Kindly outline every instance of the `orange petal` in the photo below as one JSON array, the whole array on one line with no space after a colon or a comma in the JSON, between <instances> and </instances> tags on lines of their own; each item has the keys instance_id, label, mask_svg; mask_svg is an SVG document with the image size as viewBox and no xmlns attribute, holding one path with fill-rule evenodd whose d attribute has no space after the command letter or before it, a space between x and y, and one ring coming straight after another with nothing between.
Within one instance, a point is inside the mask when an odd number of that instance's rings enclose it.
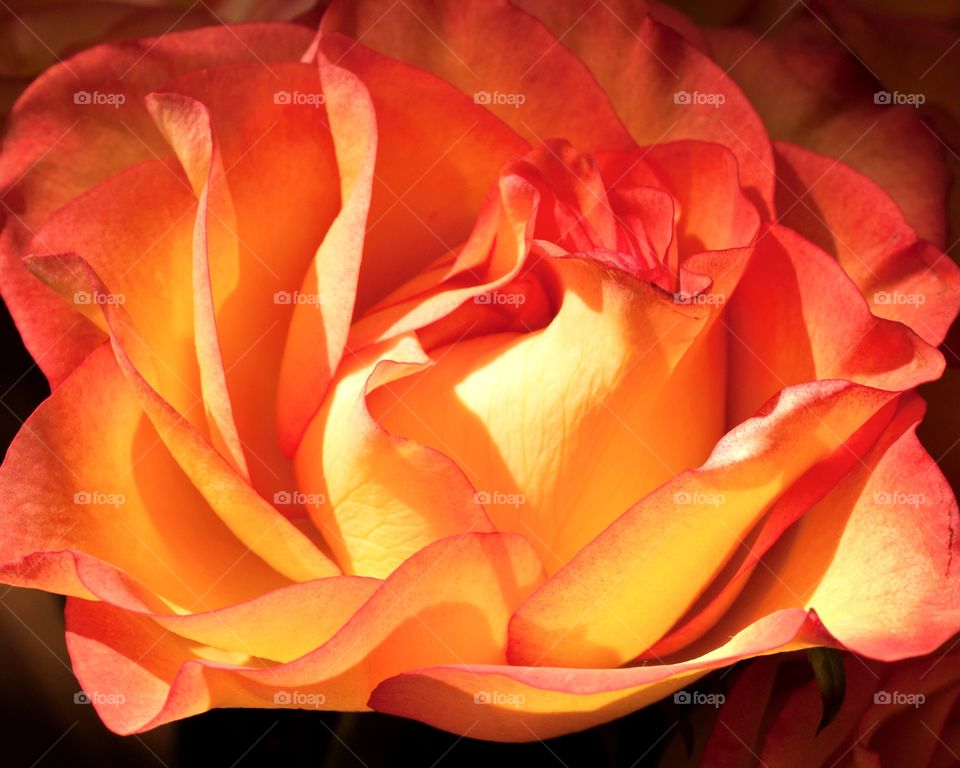
<instances>
[{"instance_id":1,"label":"orange petal","mask_svg":"<svg viewBox=\"0 0 960 768\"><path fill-rule=\"evenodd\" d=\"M682 650L683 658L693 653L685 648L709 632L731 607L749 582L750 577L762 564L761 559L798 520L825 497L859 463L864 461L890 423L897 411L897 401L892 401L883 407L830 455L807 470L790 489L781 495L744 539L709 586L688 609L686 614L668 633L642 655L644 660L677 658L676 654Z\"/></svg>"},{"instance_id":2,"label":"orange petal","mask_svg":"<svg viewBox=\"0 0 960 768\"><path fill-rule=\"evenodd\" d=\"M448 316L467 300L483 292L496 290L517 276L529 252L533 234L529 223L539 201L537 190L519 176L508 174L501 177L495 188L490 191L469 237L460 249L439 259L436 263L410 280L358 319L351 327L349 341L350 350L360 350L367 346L423 328ZM464 278L477 284L462 285Z\"/></svg>"},{"instance_id":3,"label":"orange petal","mask_svg":"<svg viewBox=\"0 0 960 768\"><path fill-rule=\"evenodd\" d=\"M558 136L583 149L633 147L633 142L591 73L543 24L509 2L464 3L411 0L400 5L381 0L359 4L336 0L326 11L321 26L322 33L342 32L383 53L427 70L476 100L533 144Z\"/></svg>"},{"instance_id":4,"label":"orange petal","mask_svg":"<svg viewBox=\"0 0 960 768\"><path fill-rule=\"evenodd\" d=\"M758 240L756 251L732 299L726 327L730 337L729 376L733 383L728 415L734 424L744 419L785 386L826 379L847 380L882 389L904 391L939 377L945 365L941 354L904 325L874 317L859 290L835 260L792 231L775 224Z\"/></svg>"},{"instance_id":5,"label":"orange petal","mask_svg":"<svg viewBox=\"0 0 960 768\"><path fill-rule=\"evenodd\" d=\"M844 479L787 531L763 558L764 567L758 569L728 615L714 628L716 638L773 611L795 607L814 608L832 635L854 652L877 659L892 660L929 653L960 630L960 588L952 570L956 568L960 544L952 534L959 524L956 501L935 463L918 442L913 432L923 413L923 402L914 396L905 399L893 421L875 445ZM861 575L870 570L869 581Z\"/></svg>"},{"instance_id":6,"label":"orange petal","mask_svg":"<svg viewBox=\"0 0 960 768\"><path fill-rule=\"evenodd\" d=\"M637 503L585 547L518 611L511 623L509 657L514 664L606 666L622 664L646 650L677 621L733 553L770 504L815 463L828 456L894 395L844 382L819 382L785 388L762 412L727 433L701 468L681 473Z\"/></svg>"},{"instance_id":7,"label":"orange petal","mask_svg":"<svg viewBox=\"0 0 960 768\"><path fill-rule=\"evenodd\" d=\"M746 657L829 643L815 618L802 611L785 611L758 622L709 655L674 665L595 670L587 669L465 665L436 666L409 671L382 682L374 692L369 705L379 711L413 718L440 728L476 738L510 742L543 740L610 721L648 705L702 677L706 673Z\"/></svg>"},{"instance_id":8,"label":"orange petal","mask_svg":"<svg viewBox=\"0 0 960 768\"><path fill-rule=\"evenodd\" d=\"M202 495L235 535L255 553L291 580L302 581L338 573L338 567L304 534L259 496L256 492L180 413L164 400L143 376L126 349L133 349L136 360L149 360L150 351L146 350L121 303L105 303L100 306L110 331L112 345L117 362L125 378L139 399L142 407L174 458ZM92 293L111 294L88 264L75 255L31 258L30 267L49 282L59 285L68 295L82 284Z\"/></svg>"},{"instance_id":9,"label":"orange petal","mask_svg":"<svg viewBox=\"0 0 960 768\"><path fill-rule=\"evenodd\" d=\"M225 176L221 158L213 134L209 113L202 104L191 99L172 95L162 96L153 94L147 97L148 108L178 157L199 199L193 228L192 273L193 332L202 396L212 443L245 479L249 480L249 472L241 441L238 435L227 385L220 341L217 330L211 272L211 240L212 218L211 209L218 207L233 212L229 194L223 191ZM231 261L235 272L236 252L220 255L219 263ZM220 203L210 204L211 195Z\"/></svg>"},{"instance_id":10,"label":"orange petal","mask_svg":"<svg viewBox=\"0 0 960 768\"><path fill-rule=\"evenodd\" d=\"M99 303L109 301L124 305L135 326L139 344L151 351L148 358L138 362L153 387L200 430L207 431L203 410L195 407L201 390L194 342L193 291L190 263L192 228L197 202L185 177L171 164L155 159L137 165L113 177L66 203L44 222L26 253L49 258L50 263L56 262L56 254L73 252L82 255L109 287L109 293L93 294L81 279L75 291L64 296L75 312L106 330ZM141 215L144 208L151 210L151 216Z\"/></svg>"},{"instance_id":11,"label":"orange petal","mask_svg":"<svg viewBox=\"0 0 960 768\"><path fill-rule=\"evenodd\" d=\"M308 654L331 639L378 589L382 583L375 579L347 576L335 576L283 587L248 601L215 610L183 616L157 615L150 616L159 626L196 643L267 661L288 662Z\"/></svg>"},{"instance_id":12,"label":"orange petal","mask_svg":"<svg viewBox=\"0 0 960 768\"><path fill-rule=\"evenodd\" d=\"M315 65L296 63L271 63L268 70L260 63L209 68L179 77L160 86L161 91L201 103L209 115L225 175L211 188L215 194L207 198L207 245L218 338L233 415L254 487L267 499L296 488L290 463L277 444L275 407L280 365L286 331L306 272L339 206L336 158L323 105L320 78ZM194 178L205 173L203 140L184 134L179 140L178 156ZM305 518L307 512L297 505L284 505L287 516ZM301 103L282 103L297 96Z\"/></svg>"},{"instance_id":13,"label":"orange petal","mask_svg":"<svg viewBox=\"0 0 960 768\"><path fill-rule=\"evenodd\" d=\"M540 261L562 302L552 322L541 330L470 337L431 352L436 363L413 375L378 388L370 397L371 413L386 428L447 454L466 474L497 528L529 536L552 573L636 500L683 469L703 462L723 428L724 393L702 376L703 365L722 365L723 335L716 321L720 304L681 306L660 289L583 256ZM719 277L713 287L720 296L730 291L747 256L746 251L716 253L708 271ZM703 427L677 441L673 413L680 407ZM648 395L640 400L635 395L641 389Z\"/></svg>"},{"instance_id":14,"label":"orange petal","mask_svg":"<svg viewBox=\"0 0 960 768\"><path fill-rule=\"evenodd\" d=\"M778 170L778 208L783 223L800 233L836 258L861 290L876 316L905 323L933 346L941 343L960 306L960 271L952 261L930 244L919 239L896 205L879 186L846 165L785 142L776 143Z\"/></svg>"},{"instance_id":15,"label":"orange petal","mask_svg":"<svg viewBox=\"0 0 960 768\"><path fill-rule=\"evenodd\" d=\"M322 49L328 58L355 73L369 91L377 119L377 166L355 307L358 315L418 273L437 258L454 250L467 239L491 188L495 185L504 163L528 151L528 144L520 136L451 85L405 63L388 58L337 34L322 37ZM406 11L398 7L394 13L402 16ZM386 18L377 30L388 26ZM404 246L398 254L397 244Z\"/></svg>"},{"instance_id":16,"label":"orange petal","mask_svg":"<svg viewBox=\"0 0 960 768\"><path fill-rule=\"evenodd\" d=\"M229 64L296 61L310 44L311 32L302 26L283 24L255 24L234 28L218 26L129 42L100 45L85 51L52 68L36 79L18 102L11 115L0 165L0 184L5 202L18 212L26 212L26 224L35 225L63 203L121 170L165 151L165 143L142 102L146 95L180 73ZM87 104L73 96L81 91L123 95L122 103ZM86 158L84 163L67 162L78 157Z\"/></svg>"},{"instance_id":17,"label":"orange petal","mask_svg":"<svg viewBox=\"0 0 960 768\"><path fill-rule=\"evenodd\" d=\"M658 144L636 153L599 153L599 159L612 194L638 187L656 187L669 190L679 209L676 213L680 252L685 256L708 250L720 250L749 245L757 235L760 219L756 208L749 200L741 188L736 156L723 145L697 141L677 141Z\"/></svg>"},{"instance_id":18,"label":"orange petal","mask_svg":"<svg viewBox=\"0 0 960 768\"><path fill-rule=\"evenodd\" d=\"M0 472L4 537L0 546L0 576L5 582L90 598L101 596L126 606L156 610L196 610L238 602L290 583L249 552L214 514L165 449L120 370L107 344L92 353L27 421L12 444Z\"/></svg>"},{"instance_id":19,"label":"orange petal","mask_svg":"<svg viewBox=\"0 0 960 768\"><path fill-rule=\"evenodd\" d=\"M55 387L102 340L88 321L72 312L48 289L44 287L18 262L26 242L23 232L35 231L52 212L77 195L129 167L167 153L165 144L143 105L143 97L173 75L193 69L234 62L296 60L310 42L310 31L300 26L262 23L229 30L221 25L191 32L172 32L159 38L95 47L51 68L31 84L10 114L0 162L0 194L6 220L1 247L2 293L28 348ZM123 104L79 104L74 96L83 92L122 96Z\"/></svg>"},{"instance_id":20,"label":"orange petal","mask_svg":"<svg viewBox=\"0 0 960 768\"><path fill-rule=\"evenodd\" d=\"M432 663L503 664L507 621L514 608L542 581L542 567L529 545L520 537L497 534L467 534L437 542L422 550L396 570L327 642L295 661L264 668L259 664L240 666L247 659L179 638L148 618L103 604L71 599L67 608L67 643L76 673L84 690L124 696L120 703L92 700L107 726L118 733L138 732L215 707L246 706L361 710L376 684L409 668ZM259 611L260 622L273 620Z\"/></svg>"},{"instance_id":21,"label":"orange petal","mask_svg":"<svg viewBox=\"0 0 960 768\"><path fill-rule=\"evenodd\" d=\"M32 235L15 214L0 208L3 230L0 234L0 293L28 352L47 378L51 389L56 389L69 374L94 350L103 343L106 337L103 331L30 273L21 261L21 254L25 252Z\"/></svg>"},{"instance_id":22,"label":"orange petal","mask_svg":"<svg viewBox=\"0 0 960 768\"><path fill-rule=\"evenodd\" d=\"M370 96L362 81L346 69L335 66L320 52L317 60L326 110L335 150L340 181L341 208L326 233L304 277L299 295L315 298L314 302L294 305L282 356L277 393L277 419L280 444L285 454L292 455L305 429L320 406L328 385L340 361L351 324L361 266L377 151L377 122Z\"/></svg>"},{"instance_id":23,"label":"orange petal","mask_svg":"<svg viewBox=\"0 0 960 768\"><path fill-rule=\"evenodd\" d=\"M559 3L530 0L519 3L544 21L554 34L588 66L636 141L643 146L688 138L725 144L737 158L742 185L765 218L773 215L775 178L772 152L763 124L748 100L724 70L677 32L646 14L641 6L625 2L596 3L589 0ZM693 103L698 94L714 100L708 103ZM582 149L609 148L581 143ZM558 110L556 118L561 120L566 111Z\"/></svg>"},{"instance_id":24,"label":"orange petal","mask_svg":"<svg viewBox=\"0 0 960 768\"><path fill-rule=\"evenodd\" d=\"M306 432L294 458L300 489L318 499L310 513L347 573L385 577L408 558L437 539L465 531L493 530L482 506L475 501L475 490L455 463L443 452L388 432L369 413L366 399L376 388L411 375L431 362L412 335L368 348L344 361L323 405Z\"/></svg>"}]
</instances>

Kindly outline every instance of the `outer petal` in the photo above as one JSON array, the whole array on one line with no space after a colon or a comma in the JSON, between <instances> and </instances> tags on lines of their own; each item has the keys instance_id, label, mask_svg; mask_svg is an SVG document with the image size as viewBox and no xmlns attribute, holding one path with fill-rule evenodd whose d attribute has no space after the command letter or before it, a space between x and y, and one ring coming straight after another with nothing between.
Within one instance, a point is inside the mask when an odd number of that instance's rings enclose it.
<instances>
[{"instance_id":1,"label":"outer petal","mask_svg":"<svg viewBox=\"0 0 960 768\"><path fill-rule=\"evenodd\" d=\"M951 5L954 24L950 26L924 19L923 4L911 4L910 8L893 9L896 15L887 15L873 3L858 11L851 2L832 0L822 5L824 15L844 41L883 83L885 89L903 94L914 94L925 101L919 110L927 127L947 149L946 160L953 174L948 215L948 242L951 254L956 258L957 239L960 234L960 101L957 97L955 75L960 65L960 48L955 44L960 30L957 24L960 13L955 3L943 3L944 10Z\"/></svg>"},{"instance_id":2,"label":"outer petal","mask_svg":"<svg viewBox=\"0 0 960 768\"><path fill-rule=\"evenodd\" d=\"M894 395L841 382L800 385L786 389L756 417L748 420L724 436L702 468L682 473L640 501L607 528L520 608L511 623L509 657L514 664L605 666L621 664L644 652L680 618L731 555L768 506L810 467L832 453Z\"/></svg>"},{"instance_id":3,"label":"outer petal","mask_svg":"<svg viewBox=\"0 0 960 768\"><path fill-rule=\"evenodd\" d=\"M312 33L304 27L282 24L260 24L228 28L222 26L94 47L49 70L37 79L19 101L11 115L0 172L5 201L18 211L28 211L27 223L36 223L59 205L124 168L151 157L151 150L163 153L164 143L144 106L143 97L164 82L183 73L213 66L261 62L260 67L279 61L296 61L309 45ZM96 105L80 103L72 95L81 89L125 95L124 103Z\"/></svg>"},{"instance_id":4,"label":"outer petal","mask_svg":"<svg viewBox=\"0 0 960 768\"><path fill-rule=\"evenodd\" d=\"M728 417L732 424L739 423L785 386L826 379L848 380L887 390L903 391L939 377L944 365L941 353L903 325L873 316L855 284L831 257L787 228L774 225L758 243L755 254L732 299L727 327L730 337L728 378L731 382Z\"/></svg>"},{"instance_id":5,"label":"outer petal","mask_svg":"<svg viewBox=\"0 0 960 768\"><path fill-rule=\"evenodd\" d=\"M943 163L943 148L917 117L916 110L907 106L883 107L874 103L876 84L816 20L810 20L814 34L801 28L780 36L760 38L744 30L708 30L711 54L736 79L760 114L772 138L794 142L821 154L842 160L880 185L894 199L918 234L940 248L946 244L944 207L949 176ZM818 31L826 38L816 41Z\"/></svg>"},{"instance_id":6,"label":"outer petal","mask_svg":"<svg viewBox=\"0 0 960 768\"><path fill-rule=\"evenodd\" d=\"M776 143L778 171L778 208L783 223L799 232L835 257L861 290L875 315L905 323L930 343L936 345L942 341L960 306L960 271L950 259L930 244L918 238L895 204L880 187L846 165L785 142Z\"/></svg>"},{"instance_id":7,"label":"outer petal","mask_svg":"<svg viewBox=\"0 0 960 768\"><path fill-rule=\"evenodd\" d=\"M197 290L211 293L217 335L233 416L253 484L267 499L295 488L289 462L277 445L275 411L268 404L276 402L283 343L302 281L338 206L337 167L320 81L315 65L274 62L268 71L260 64L217 67L183 75L160 86L160 93L149 96L155 117L200 196L211 165L207 133L212 132L223 171L213 182L205 202L205 237L211 282L207 290L199 280ZM201 104L209 117L209 127L198 133L182 112L158 109L159 101L183 99ZM202 346L211 329L209 323L195 339ZM289 506L284 511L294 517L306 514L300 507ZM296 94L312 101L303 104L283 102ZM163 304L153 303L152 313L163 316ZM316 303L304 308L316 311Z\"/></svg>"},{"instance_id":8,"label":"outer petal","mask_svg":"<svg viewBox=\"0 0 960 768\"><path fill-rule=\"evenodd\" d=\"M0 161L0 197L8 223L0 246L0 265L4 297L30 351L56 386L83 356L70 354L67 349L88 353L100 342L90 325L76 317L52 292L40 286L18 261L27 237L51 212L80 193L125 168L166 153L164 143L143 105L143 96L174 75L192 69L233 62L296 60L309 43L310 31L293 25L259 25L229 29L221 26L138 41L98 46L48 70L31 85L12 111ZM118 106L76 103L75 94L82 92L119 95L125 100ZM9 233L11 220L21 227L25 234Z\"/></svg>"},{"instance_id":9,"label":"outer petal","mask_svg":"<svg viewBox=\"0 0 960 768\"><path fill-rule=\"evenodd\" d=\"M115 361L108 345L92 353L26 422L10 448L0 473L4 535L0 547L0 576L8 583L93 598L98 593L121 604L161 610L173 607L184 610L207 609L239 601L290 583L250 553L214 514L167 453Z\"/></svg>"},{"instance_id":10,"label":"outer petal","mask_svg":"<svg viewBox=\"0 0 960 768\"><path fill-rule=\"evenodd\" d=\"M241 441L238 434L226 381L221 345L216 323L211 266L211 249L215 242L212 231L216 225L212 220L218 207L227 209L232 223L232 204L228 192L224 190L224 168L212 131L209 112L198 102L178 96L160 97L153 95L147 97L148 106L161 129L181 158L181 162L199 198L193 229L191 285L194 342L202 396L212 443L247 480L249 475ZM236 271L236 251L228 251L217 263L225 270Z\"/></svg>"},{"instance_id":11,"label":"outer petal","mask_svg":"<svg viewBox=\"0 0 960 768\"><path fill-rule=\"evenodd\" d=\"M150 352L139 339L129 317L120 304L106 303L101 307L110 332L111 342L118 365L151 421L177 462L206 500L239 539L277 570L293 580L301 581L337 573L339 569L313 542L261 498L233 468L150 384L140 372L144 360L149 360ZM109 294L103 283L86 262L74 255L31 259L30 266L48 282L59 286L69 295L81 284L93 293Z\"/></svg>"},{"instance_id":12,"label":"outer petal","mask_svg":"<svg viewBox=\"0 0 960 768\"><path fill-rule=\"evenodd\" d=\"M890 427L897 410L898 401L892 401L883 407L829 456L808 469L788 491L781 495L743 539L722 570L669 632L643 655L645 660L679 658L685 658L699 649L704 652L718 635L710 631L731 608L741 594L766 553L801 519L826 496L858 465L867 461L877 442ZM692 652L685 647L709 634L712 640L699 645Z\"/></svg>"},{"instance_id":13,"label":"outer petal","mask_svg":"<svg viewBox=\"0 0 960 768\"><path fill-rule=\"evenodd\" d=\"M207 425L203 410L197 407L201 392L193 327L193 288L190 264L192 226L197 202L185 177L173 166L160 160L150 160L124 171L67 203L43 223L27 254L46 258L56 264L56 254L71 252L81 254L103 279L109 293L95 294L81 281L77 281L76 290L63 296L75 312L106 330L99 304L108 301L123 305L137 329L137 340L150 354L140 361L143 373L173 406L206 435ZM138 215L146 207L153 213L149 216Z\"/></svg>"},{"instance_id":14,"label":"outer petal","mask_svg":"<svg viewBox=\"0 0 960 768\"><path fill-rule=\"evenodd\" d=\"M32 236L30 230L12 213L0 209L0 221L4 230L0 234L0 293L30 354L46 377L52 389L58 387L62 381L88 355L105 341L103 331L87 318L79 314L48 287L36 279L21 263L20 254L25 252Z\"/></svg>"},{"instance_id":15,"label":"outer petal","mask_svg":"<svg viewBox=\"0 0 960 768\"><path fill-rule=\"evenodd\" d=\"M349 710L364 709L371 690L381 681L412 666L434 662L502 664L507 621L515 606L542 581L542 567L528 544L520 537L495 534L468 534L434 543L406 562L386 580L329 641L296 661L264 668L237 666L238 656L195 645L163 631L154 621L103 604L71 599L67 610L68 646L77 676L86 691L122 693L126 700L117 707L95 703L104 722L115 732L134 733L217 706L281 706Z\"/></svg>"},{"instance_id":16,"label":"outer petal","mask_svg":"<svg viewBox=\"0 0 960 768\"><path fill-rule=\"evenodd\" d=\"M646 14L636 3L582 1L557 3L534 0L519 2L545 23L593 72L635 140L642 145L690 138L727 145L737 158L742 184L765 218L773 215L774 174L771 148L762 122L734 81L715 63L680 34ZM715 99L709 104L684 103L698 93Z\"/></svg>"},{"instance_id":17,"label":"outer petal","mask_svg":"<svg viewBox=\"0 0 960 768\"><path fill-rule=\"evenodd\" d=\"M322 33L341 32L393 57L417 65L487 105L490 110L533 144L558 136L583 149L604 148L629 149L633 143L602 90L585 66L570 53L543 24L505 0L476 3L433 2L414 0L400 4L379 0L359 4L338 0L330 5L321 24Z\"/></svg>"},{"instance_id":18,"label":"outer petal","mask_svg":"<svg viewBox=\"0 0 960 768\"><path fill-rule=\"evenodd\" d=\"M960 585L956 572L960 542L953 534L959 524L956 501L939 469L917 440L913 432L923 413L923 402L911 397L904 401L893 421L871 450L830 492L815 504L773 546L728 614L717 624L711 637L713 641L774 611L795 607L814 608L831 634L853 652L882 660L893 660L929 653L960 631ZM861 577L869 569L870 579Z\"/></svg>"},{"instance_id":19,"label":"outer petal","mask_svg":"<svg viewBox=\"0 0 960 768\"><path fill-rule=\"evenodd\" d=\"M716 668L726 666L740 658L830 642L815 619L800 611L785 611L758 622L709 655L682 664L602 670L465 665L439 666L409 671L380 683L371 697L370 705L379 711L414 718L443 729L480 738L513 742L543 740L612 720L654 702Z\"/></svg>"}]
</instances>

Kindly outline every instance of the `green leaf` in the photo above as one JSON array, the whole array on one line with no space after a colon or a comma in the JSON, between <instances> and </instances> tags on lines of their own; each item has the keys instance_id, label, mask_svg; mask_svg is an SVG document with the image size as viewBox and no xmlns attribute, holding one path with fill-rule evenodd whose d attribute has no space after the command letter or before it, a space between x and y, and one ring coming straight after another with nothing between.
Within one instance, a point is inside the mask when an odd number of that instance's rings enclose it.
<instances>
[{"instance_id":1,"label":"green leaf","mask_svg":"<svg viewBox=\"0 0 960 768\"><path fill-rule=\"evenodd\" d=\"M821 697L822 707L822 716L816 732L818 734L832 722L842 707L844 701L846 688L843 655L840 651L832 648L818 648L807 649L808 660L812 668Z\"/></svg>"}]
</instances>

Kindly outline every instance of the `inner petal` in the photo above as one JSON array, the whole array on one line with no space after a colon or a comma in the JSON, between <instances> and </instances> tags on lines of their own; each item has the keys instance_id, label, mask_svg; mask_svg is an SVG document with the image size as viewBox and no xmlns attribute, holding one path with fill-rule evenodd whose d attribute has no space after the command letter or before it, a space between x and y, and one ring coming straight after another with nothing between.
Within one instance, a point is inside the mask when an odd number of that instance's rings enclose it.
<instances>
[{"instance_id":1,"label":"inner petal","mask_svg":"<svg viewBox=\"0 0 960 768\"><path fill-rule=\"evenodd\" d=\"M468 339L431 351L435 365L369 393L369 413L387 429L434 448L455 459L477 491L477 498L498 530L522 533L532 541L550 573L554 572L634 502L678 472L703 462L723 430L724 388L701 374L705 370L722 370L725 348L722 334L713 329L703 334L705 309L678 306L660 289L609 269L592 259L567 258L547 264L563 300L551 324L531 333L504 332Z\"/></svg>"}]
</instances>

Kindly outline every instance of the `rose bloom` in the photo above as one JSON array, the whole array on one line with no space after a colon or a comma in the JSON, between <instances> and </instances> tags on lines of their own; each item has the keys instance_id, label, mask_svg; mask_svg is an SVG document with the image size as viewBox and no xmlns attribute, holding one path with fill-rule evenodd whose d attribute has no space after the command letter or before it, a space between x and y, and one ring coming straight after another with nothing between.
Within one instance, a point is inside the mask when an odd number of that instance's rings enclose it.
<instances>
[{"instance_id":1,"label":"rose bloom","mask_svg":"<svg viewBox=\"0 0 960 768\"><path fill-rule=\"evenodd\" d=\"M960 655L954 650L892 664L880 664L847 654L844 658L846 685L845 704L836 718L817 734L821 697L814 682L804 675L807 661L785 654L755 662L737 678L720 707L704 708L696 715L702 722L697 730L702 736L689 754L683 740L674 738L661 757L661 765L677 768L699 766L718 768L759 764L768 768L790 768L801 765L810 768L875 768L879 766L947 768L957 765L960 748Z\"/></svg>"},{"instance_id":2,"label":"rose bloom","mask_svg":"<svg viewBox=\"0 0 960 768\"><path fill-rule=\"evenodd\" d=\"M876 104L868 84L853 81L837 119L818 127L816 97L757 39L709 40L674 10L621 3L367 1L332 3L317 30L289 23L223 26L92 48L43 73L14 106L0 161L3 296L53 392L22 427L1 468L0 576L7 583L66 594L67 643L78 680L110 730L130 734L216 707L287 707L391 712L476 738L523 742L586 728L638 709L745 657L829 645L888 662L932 652L959 629L957 506L944 479L913 433L925 409L914 388L942 374L938 348L960 304L958 270L946 256L942 150L909 106Z\"/></svg>"}]
</instances>

